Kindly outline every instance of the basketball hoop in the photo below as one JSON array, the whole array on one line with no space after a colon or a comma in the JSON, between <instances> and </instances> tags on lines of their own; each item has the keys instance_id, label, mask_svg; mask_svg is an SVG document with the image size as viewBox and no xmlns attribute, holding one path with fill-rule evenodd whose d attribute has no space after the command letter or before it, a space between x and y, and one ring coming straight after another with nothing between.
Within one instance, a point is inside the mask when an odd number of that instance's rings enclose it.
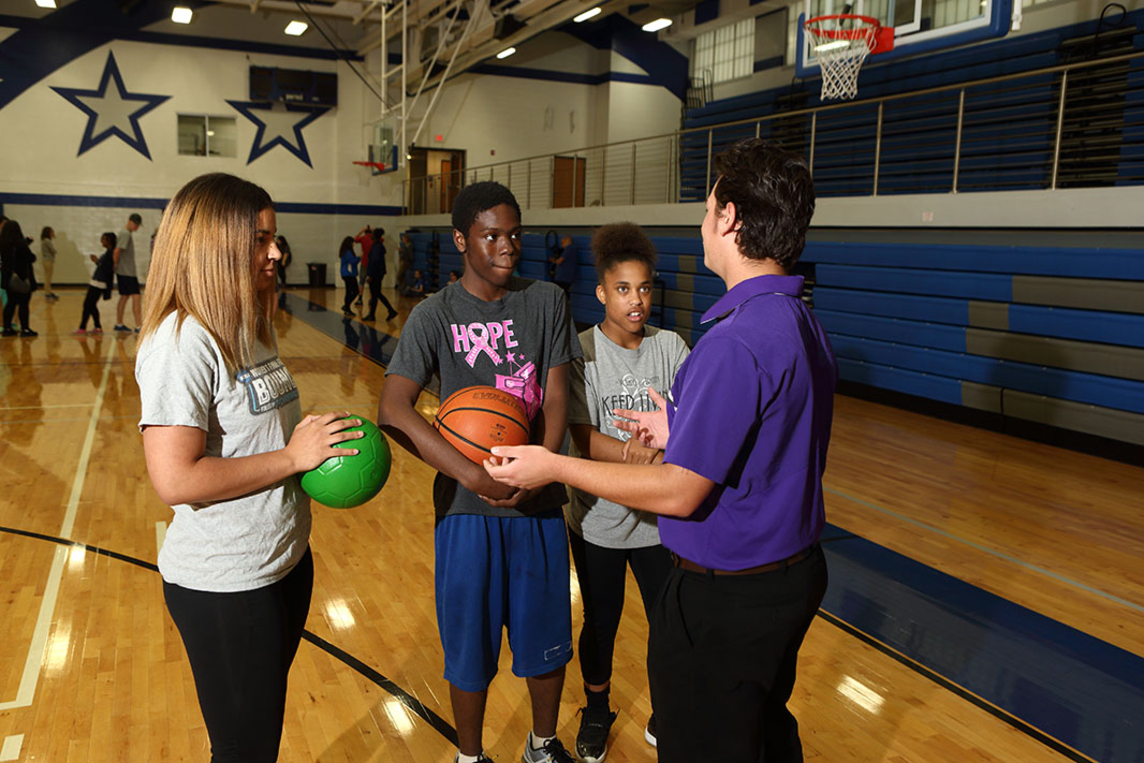
<instances>
[{"instance_id":1,"label":"basketball hoop","mask_svg":"<svg viewBox=\"0 0 1144 763\"><path fill-rule=\"evenodd\" d=\"M380 162L364 161L353 161L353 165L367 166L374 169L375 174L379 174L386 171L386 165Z\"/></svg>"},{"instance_id":2,"label":"basketball hoop","mask_svg":"<svg viewBox=\"0 0 1144 763\"><path fill-rule=\"evenodd\" d=\"M884 28L876 18L852 14L835 14L816 17L805 22L805 28L810 37L811 48L821 67L822 73L821 99L854 98L857 93L857 82L860 69L867 56L872 53L883 53L893 49L894 37L894 28Z\"/></svg>"}]
</instances>

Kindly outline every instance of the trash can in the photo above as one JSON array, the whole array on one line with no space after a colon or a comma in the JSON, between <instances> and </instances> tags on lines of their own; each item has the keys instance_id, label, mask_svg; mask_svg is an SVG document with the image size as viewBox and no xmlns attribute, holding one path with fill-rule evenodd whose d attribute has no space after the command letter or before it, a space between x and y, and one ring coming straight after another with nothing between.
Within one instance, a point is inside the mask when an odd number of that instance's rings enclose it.
<instances>
[{"instance_id":1,"label":"trash can","mask_svg":"<svg viewBox=\"0 0 1144 763\"><path fill-rule=\"evenodd\" d=\"M310 287L323 287L327 285L326 278L327 263L308 262L309 284Z\"/></svg>"}]
</instances>

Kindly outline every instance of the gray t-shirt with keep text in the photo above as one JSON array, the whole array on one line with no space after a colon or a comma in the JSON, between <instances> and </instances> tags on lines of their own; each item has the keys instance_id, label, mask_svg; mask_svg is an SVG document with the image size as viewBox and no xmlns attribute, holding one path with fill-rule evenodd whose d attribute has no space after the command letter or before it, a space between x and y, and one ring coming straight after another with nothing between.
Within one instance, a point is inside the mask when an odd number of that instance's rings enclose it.
<instances>
[{"instance_id":1,"label":"gray t-shirt with keep text","mask_svg":"<svg viewBox=\"0 0 1144 763\"><path fill-rule=\"evenodd\" d=\"M197 320L188 316L177 330L177 316L173 312L144 340L137 354L135 372L141 396L142 413L139 426L191 426L206 432L205 457L232 458L265 453L284 448L302 416L296 384L272 347L260 346L253 367L229 372L216 342ZM308 546L311 523L310 499L301 489L298 476L293 476L241 497L227 500L172 506L175 514L159 554L158 566L165 581L194 590L222 592L253 590L279 581L301 560Z\"/></svg>"},{"instance_id":2,"label":"gray t-shirt with keep text","mask_svg":"<svg viewBox=\"0 0 1144 763\"><path fill-rule=\"evenodd\" d=\"M535 424L544 400L549 370L581 356L565 294L554 284L513 277L504 298L487 303L466 291L460 282L449 285L418 304L409 315L387 371L426 386L436 374L440 379L440 400L465 387L480 385L496 387L519 397L532 423L533 443L538 443ZM437 515L468 514L508 517L519 517L558 507L568 500L563 485L550 484L518 509L493 507L449 477L438 473L434 485L434 503Z\"/></svg>"},{"instance_id":3,"label":"gray t-shirt with keep text","mask_svg":"<svg viewBox=\"0 0 1144 763\"><path fill-rule=\"evenodd\" d=\"M649 326L644 326L644 337L637 349L624 349L609 338L596 326L579 334L584 359L573 361L569 399L569 425L590 425L605 435L626 442L631 434L615 427L613 408L653 412L657 407L648 394L649 386L667 398L676 373L690 351L679 334ZM570 489L571 500L565 512L569 529L595 545L611 548L638 548L659 544L659 535L655 515L630 508L576 489ZM569 454L580 456L573 442Z\"/></svg>"}]
</instances>

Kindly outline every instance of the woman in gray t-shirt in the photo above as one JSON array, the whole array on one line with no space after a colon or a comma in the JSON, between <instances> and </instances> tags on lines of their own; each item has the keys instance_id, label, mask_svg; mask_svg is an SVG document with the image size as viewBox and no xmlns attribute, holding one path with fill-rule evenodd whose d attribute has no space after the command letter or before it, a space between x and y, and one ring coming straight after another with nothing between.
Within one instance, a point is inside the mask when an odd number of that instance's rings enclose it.
<instances>
[{"instance_id":1,"label":"woman in gray t-shirt","mask_svg":"<svg viewBox=\"0 0 1144 763\"><path fill-rule=\"evenodd\" d=\"M149 475L156 492L176 513L158 556L167 607L184 641L211 744L213 761L276 760L281 736L288 674L308 612L313 582L313 564L308 544L310 525L309 498L302 492L296 474L314 468L333 455L357 454L357 450L334 450L332 445L361 436L341 430L361 423L342 412L302 418L297 388L278 356L272 322L275 306L275 264L281 256L273 241L277 221L270 197L259 186L220 172L193 179L177 193L164 212L153 255L136 369L142 408L140 423Z\"/></svg>"}]
</instances>

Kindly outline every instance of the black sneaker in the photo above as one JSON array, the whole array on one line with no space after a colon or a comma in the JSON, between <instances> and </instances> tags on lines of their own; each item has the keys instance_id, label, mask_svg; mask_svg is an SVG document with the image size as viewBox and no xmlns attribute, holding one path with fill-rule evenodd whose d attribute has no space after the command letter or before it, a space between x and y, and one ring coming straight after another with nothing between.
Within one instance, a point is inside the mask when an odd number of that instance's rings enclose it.
<instances>
[{"instance_id":1,"label":"black sneaker","mask_svg":"<svg viewBox=\"0 0 1144 763\"><path fill-rule=\"evenodd\" d=\"M0 331L0 336L7 337L12 337L16 336L20 333L14 329L9 328L5 328L1 333Z\"/></svg>"},{"instance_id":2,"label":"black sneaker","mask_svg":"<svg viewBox=\"0 0 1144 763\"><path fill-rule=\"evenodd\" d=\"M604 763L607 752L607 741L610 730L617 716L617 712L605 711L596 711L584 706L580 711L582 717L580 727L576 739L575 750L577 758L584 763Z\"/></svg>"},{"instance_id":3,"label":"black sneaker","mask_svg":"<svg viewBox=\"0 0 1144 763\"><path fill-rule=\"evenodd\" d=\"M657 747L656 720L653 712L649 719L645 728L645 732L644 736L647 743L653 747Z\"/></svg>"},{"instance_id":4,"label":"black sneaker","mask_svg":"<svg viewBox=\"0 0 1144 763\"><path fill-rule=\"evenodd\" d=\"M25 337L37 337L39 333L29 328L25 328L20 331L20 336Z\"/></svg>"},{"instance_id":5,"label":"black sneaker","mask_svg":"<svg viewBox=\"0 0 1144 763\"><path fill-rule=\"evenodd\" d=\"M569 754L557 737L550 740L539 750L532 749L531 734L526 740L525 750L521 758L522 763L576 763L575 759Z\"/></svg>"}]
</instances>

